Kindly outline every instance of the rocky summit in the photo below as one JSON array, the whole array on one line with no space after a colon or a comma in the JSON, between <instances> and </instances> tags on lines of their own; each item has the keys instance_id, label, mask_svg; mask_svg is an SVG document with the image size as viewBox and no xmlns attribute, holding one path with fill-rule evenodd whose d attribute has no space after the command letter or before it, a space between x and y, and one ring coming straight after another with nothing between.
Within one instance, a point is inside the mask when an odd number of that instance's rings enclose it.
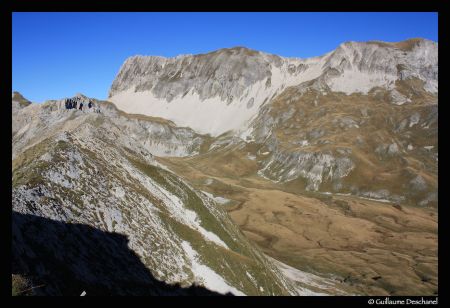
<instances>
[{"instance_id":1,"label":"rocky summit","mask_svg":"<svg viewBox=\"0 0 450 308\"><path fill-rule=\"evenodd\" d=\"M115 78L106 101L79 95L38 104L30 102L17 92L12 94L12 128L13 274L29 280L35 294L68 295L90 294L169 295L437 295L438 125L438 43L422 39L412 39L398 43L372 42L346 42L327 54L310 59L286 58L241 47L221 49L210 53L169 58L154 56L134 56L126 60ZM68 107L67 102L84 103L83 110Z\"/></svg>"}]
</instances>

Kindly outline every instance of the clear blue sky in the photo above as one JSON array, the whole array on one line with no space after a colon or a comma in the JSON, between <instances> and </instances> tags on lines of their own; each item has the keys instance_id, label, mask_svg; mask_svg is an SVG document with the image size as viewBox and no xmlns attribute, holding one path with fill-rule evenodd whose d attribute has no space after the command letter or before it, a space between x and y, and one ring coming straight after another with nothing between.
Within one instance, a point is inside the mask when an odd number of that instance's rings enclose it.
<instances>
[{"instance_id":1,"label":"clear blue sky","mask_svg":"<svg viewBox=\"0 0 450 308\"><path fill-rule=\"evenodd\" d=\"M101 99L106 98L109 88L121 65L127 57L138 54L172 57L181 54L203 53L226 47L241 46L289 57L308 57L321 55L334 49L343 41L363 41L372 40L397 41L417 37L438 41L438 13L13 13L12 24L12 69L13 90L21 92L25 97L35 102L71 96L78 92Z\"/></svg>"}]
</instances>

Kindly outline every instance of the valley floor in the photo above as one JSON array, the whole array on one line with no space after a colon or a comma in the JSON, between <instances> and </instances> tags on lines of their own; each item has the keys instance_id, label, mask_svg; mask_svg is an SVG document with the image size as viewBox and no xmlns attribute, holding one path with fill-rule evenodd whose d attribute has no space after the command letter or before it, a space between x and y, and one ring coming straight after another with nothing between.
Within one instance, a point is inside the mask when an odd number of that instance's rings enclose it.
<instances>
[{"instance_id":1,"label":"valley floor","mask_svg":"<svg viewBox=\"0 0 450 308\"><path fill-rule=\"evenodd\" d=\"M159 158L162 162L197 188L222 198L222 204L247 237L261 248L266 254L283 263L279 263L280 268L299 285L299 294L302 294L299 273L312 273L318 283L315 292L329 294L388 295L437 295L438 268L437 243L437 209L407 206L365 199L356 196L293 191L282 184L271 182L255 175L230 176L228 172L221 172L200 156L188 158Z\"/></svg>"}]
</instances>

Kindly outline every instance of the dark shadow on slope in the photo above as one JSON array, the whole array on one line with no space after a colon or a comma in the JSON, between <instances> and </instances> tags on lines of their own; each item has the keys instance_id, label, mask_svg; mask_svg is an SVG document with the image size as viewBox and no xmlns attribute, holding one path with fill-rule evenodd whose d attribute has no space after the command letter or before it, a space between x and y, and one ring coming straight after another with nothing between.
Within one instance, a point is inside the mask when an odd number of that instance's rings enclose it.
<instances>
[{"instance_id":1,"label":"dark shadow on slope","mask_svg":"<svg viewBox=\"0 0 450 308\"><path fill-rule=\"evenodd\" d=\"M105 232L84 224L73 224L56 221L32 215L13 212L12 217L12 273L31 278L34 286L42 286L33 290L35 295L67 295L78 296L85 290L86 296L94 295L223 295L199 286L184 288L178 285L170 285L155 279L136 254L128 248L128 238L121 234Z\"/></svg>"}]
</instances>

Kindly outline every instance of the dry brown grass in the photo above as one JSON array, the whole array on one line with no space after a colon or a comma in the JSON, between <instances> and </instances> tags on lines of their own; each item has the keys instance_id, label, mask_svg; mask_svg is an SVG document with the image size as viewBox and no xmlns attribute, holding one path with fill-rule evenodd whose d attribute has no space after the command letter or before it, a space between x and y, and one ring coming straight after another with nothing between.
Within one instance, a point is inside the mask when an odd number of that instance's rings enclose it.
<instances>
[{"instance_id":1,"label":"dry brown grass","mask_svg":"<svg viewBox=\"0 0 450 308\"><path fill-rule=\"evenodd\" d=\"M347 196L313 196L307 197L298 192L292 193L285 191L283 185L273 183L255 176L241 177L227 177L225 173L220 174L216 163L214 168L208 168L208 159L172 159L162 160L179 174L199 188L235 201L234 205L226 207L232 219L236 222L247 237L258 245L267 254L283 262L299 269L312 272L341 281L341 289L354 294L385 295L434 295L437 291L437 210L395 205ZM205 179L214 179L214 183L206 186Z\"/></svg>"},{"instance_id":2,"label":"dry brown grass","mask_svg":"<svg viewBox=\"0 0 450 308\"><path fill-rule=\"evenodd\" d=\"M410 51L423 39L419 38L412 38L414 39L410 39L398 42L392 43L377 41L370 41L366 43L368 44L374 44L381 47L392 47L397 48L403 51Z\"/></svg>"}]
</instances>

